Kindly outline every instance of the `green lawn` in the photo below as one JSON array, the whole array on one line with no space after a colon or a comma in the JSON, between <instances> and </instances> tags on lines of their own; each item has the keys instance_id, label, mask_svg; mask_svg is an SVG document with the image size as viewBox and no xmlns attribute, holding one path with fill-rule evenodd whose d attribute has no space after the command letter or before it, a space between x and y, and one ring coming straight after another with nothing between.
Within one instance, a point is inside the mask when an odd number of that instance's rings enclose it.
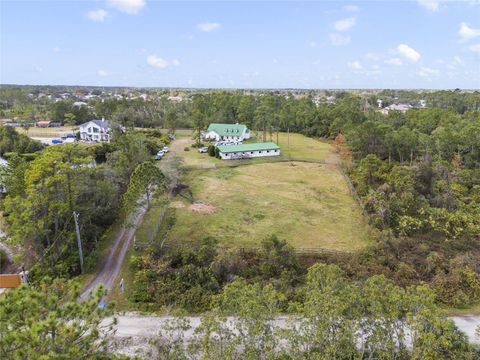
<instances>
[{"instance_id":1,"label":"green lawn","mask_svg":"<svg viewBox=\"0 0 480 360\"><path fill-rule=\"evenodd\" d=\"M16 128L18 132L22 133L31 137L36 137L40 138L44 137L46 138L59 137L76 132L80 128L77 126L64 126L60 127L53 127L45 128L31 127L27 132L25 128Z\"/></svg>"},{"instance_id":2,"label":"green lawn","mask_svg":"<svg viewBox=\"0 0 480 360\"><path fill-rule=\"evenodd\" d=\"M281 156L264 158L258 158L247 160L221 160L211 157L207 154L203 153L199 153L197 149L192 147L193 141L187 133L187 130L183 130L183 135L178 137L170 146L172 152L182 158L183 165L190 168L212 169L227 166L234 166L248 164L255 164L288 160L317 161L331 163L338 163L337 155L333 153L331 145L326 142L298 134L279 133L278 142L281 149ZM258 138L254 137L247 142L259 142ZM276 134L274 134L272 139L275 143L277 140ZM185 151L186 147L190 150ZM270 140L268 136L266 140Z\"/></svg>"},{"instance_id":3,"label":"green lawn","mask_svg":"<svg viewBox=\"0 0 480 360\"><path fill-rule=\"evenodd\" d=\"M231 246L258 246L261 240L274 233L294 246L303 248L314 247L343 250L354 250L365 246L369 240L369 228L365 223L359 207L352 197L341 173L335 165L299 162L283 162L248 165L239 167L189 171L184 182L190 186L196 201L213 206L215 210L213 214L201 213L192 211L188 202L179 196L170 205L176 208L177 220L169 236L168 242L196 242L207 236L214 236L223 244Z\"/></svg>"}]
</instances>

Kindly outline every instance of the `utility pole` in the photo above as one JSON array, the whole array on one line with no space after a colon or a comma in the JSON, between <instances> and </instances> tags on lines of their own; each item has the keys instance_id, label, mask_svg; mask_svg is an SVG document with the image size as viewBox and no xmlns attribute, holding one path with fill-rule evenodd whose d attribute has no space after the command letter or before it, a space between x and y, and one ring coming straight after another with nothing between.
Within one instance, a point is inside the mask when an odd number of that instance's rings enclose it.
<instances>
[{"instance_id":1,"label":"utility pole","mask_svg":"<svg viewBox=\"0 0 480 360\"><path fill-rule=\"evenodd\" d=\"M75 219L75 224L77 239L77 243L79 251L80 261L81 272L83 275L84 271L84 263L82 245L81 240L79 227L78 220L79 215L78 213L74 211L73 213L74 221Z\"/></svg>"}]
</instances>

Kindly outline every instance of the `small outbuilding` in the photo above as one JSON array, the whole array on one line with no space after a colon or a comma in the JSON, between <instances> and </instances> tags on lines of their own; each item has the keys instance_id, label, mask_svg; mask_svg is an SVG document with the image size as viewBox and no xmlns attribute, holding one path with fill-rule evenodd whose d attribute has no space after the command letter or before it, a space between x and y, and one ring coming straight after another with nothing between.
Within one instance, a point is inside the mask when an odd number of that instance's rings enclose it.
<instances>
[{"instance_id":1,"label":"small outbuilding","mask_svg":"<svg viewBox=\"0 0 480 360\"><path fill-rule=\"evenodd\" d=\"M221 159L245 159L259 157L276 156L280 156L280 147L276 144L272 142L266 142L264 143L256 143L236 145L225 145L217 147L219 151L219 155Z\"/></svg>"},{"instance_id":2,"label":"small outbuilding","mask_svg":"<svg viewBox=\"0 0 480 360\"><path fill-rule=\"evenodd\" d=\"M50 126L51 121L44 120L42 121L38 121L36 124L37 127L46 128Z\"/></svg>"}]
</instances>

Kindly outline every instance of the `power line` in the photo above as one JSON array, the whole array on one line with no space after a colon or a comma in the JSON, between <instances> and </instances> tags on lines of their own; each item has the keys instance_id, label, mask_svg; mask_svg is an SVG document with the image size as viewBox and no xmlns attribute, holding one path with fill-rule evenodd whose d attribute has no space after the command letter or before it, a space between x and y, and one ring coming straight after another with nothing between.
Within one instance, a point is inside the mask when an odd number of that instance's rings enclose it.
<instances>
[{"instance_id":1,"label":"power line","mask_svg":"<svg viewBox=\"0 0 480 360\"><path fill-rule=\"evenodd\" d=\"M78 213L74 211L73 213L74 221L75 219L75 224L77 239L77 243L79 251L80 261L81 272L83 275L84 271L84 263L82 246L80 234L80 231L78 223L78 219L79 215Z\"/></svg>"}]
</instances>

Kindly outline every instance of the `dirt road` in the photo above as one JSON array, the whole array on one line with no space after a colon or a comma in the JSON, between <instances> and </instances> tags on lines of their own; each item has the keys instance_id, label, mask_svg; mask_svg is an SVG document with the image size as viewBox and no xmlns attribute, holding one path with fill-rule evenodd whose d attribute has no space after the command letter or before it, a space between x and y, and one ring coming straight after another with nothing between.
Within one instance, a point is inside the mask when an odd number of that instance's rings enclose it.
<instances>
[{"instance_id":1,"label":"dirt road","mask_svg":"<svg viewBox=\"0 0 480 360\"><path fill-rule=\"evenodd\" d=\"M97 287L102 284L108 290L112 289L120 271L123 262L131 241L135 233L136 228L141 221L145 213L146 209L145 207L141 207L133 220L133 226L128 228L122 228L116 236L108 255L100 271L95 274L94 276L86 286L80 295L80 300L84 300L88 298L90 294L94 292Z\"/></svg>"},{"instance_id":2,"label":"dirt road","mask_svg":"<svg viewBox=\"0 0 480 360\"><path fill-rule=\"evenodd\" d=\"M134 313L129 313L116 316L118 322L115 327L116 331L113 342L116 350L116 352L131 356L137 355L143 358L151 357L149 356L155 353L149 341L159 337L159 330L170 322L176 318L169 316L147 316ZM472 343L480 344L480 338L475 333L476 327L480 325L480 316L458 316L450 318L460 330L464 332ZM194 331L201 323L201 317L192 316L185 319L190 323L190 328L184 331L182 337L187 342L193 340L195 336ZM285 328L287 325L287 317L277 317L273 324L279 328ZM233 318L230 317L226 320L233 329L232 323ZM111 318L105 320L105 324L111 322Z\"/></svg>"}]
</instances>

